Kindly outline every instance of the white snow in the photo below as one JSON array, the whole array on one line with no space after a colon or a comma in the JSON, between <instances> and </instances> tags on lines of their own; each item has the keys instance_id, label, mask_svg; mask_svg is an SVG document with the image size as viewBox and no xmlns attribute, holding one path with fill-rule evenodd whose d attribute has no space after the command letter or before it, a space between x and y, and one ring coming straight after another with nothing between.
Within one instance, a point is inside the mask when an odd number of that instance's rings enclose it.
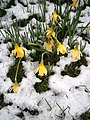
<instances>
[{"instance_id":1,"label":"white snow","mask_svg":"<svg viewBox=\"0 0 90 120\"><path fill-rule=\"evenodd\" d=\"M30 115L29 112L23 112L25 119L26 120L54 120L58 119L58 116L60 116L64 109L66 114L64 120L72 120L72 118L78 116L90 108L90 92L89 92L85 92L86 88L89 91L90 91L90 44L87 42L85 50L84 50L86 54L88 54L89 56L86 58L88 62L88 66L87 67L82 65L80 68L81 72L79 73L81 74L76 77L71 77L67 75L63 76L62 77L61 72L66 64L70 64L72 60L71 60L70 56L66 57L61 57L59 62L58 60L57 65L53 67L53 72L54 70L55 74L49 77L49 86L50 90L42 93L37 93L34 88L34 84L37 82L41 82L41 80L35 76L34 71L36 67L38 64L38 62L31 62L28 58L27 61L22 61L25 72L26 78L23 77L23 78L20 84L20 88L18 89L17 93L7 93L7 90L11 87L12 83L11 79L7 77L7 73L9 69L9 68L14 62L14 58L11 58L7 55L11 55L8 49L8 44L1 42L0 47L0 93L4 93L4 98L6 103L12 102L14 104L10 106L9 105L5 107L0 110L0 120L21 120L16 114L21 112L21 108L23 111L26 107L30 110L36 109L39 111L39 115ZM17 2L16 6L12 6L11 8L7 9L7 14L2 19L2 25L11 24L12 24L12 21L10 17L13 13L16 17L18 19L27 19L29 15L31 15L33 11L27 12L27 8L22 6L21 4ZM82 15L83 13L85 15L79 19L84 22L83 25L86 25L89 21L90 23L90 17L87 12L90 12L90 8L88 6L86 9L82 11ZM48 12L46 14L46 20L45 24L49 23L49 17L52 13L54 9L54 4L52 3L47 2L48 6L47 8ZM38 10L38 4L34 4L36 5L30 5L29 8L30 9L34 7L35 13L41 12L39 11ZM33 23L36 22L36 19L32 19ZM3 38L1 34L0 38L0 42ZM78 41L82 40L83 41L79 36ZM23 30L25 30L24 27Z\"/></svg>"}]
</instances>

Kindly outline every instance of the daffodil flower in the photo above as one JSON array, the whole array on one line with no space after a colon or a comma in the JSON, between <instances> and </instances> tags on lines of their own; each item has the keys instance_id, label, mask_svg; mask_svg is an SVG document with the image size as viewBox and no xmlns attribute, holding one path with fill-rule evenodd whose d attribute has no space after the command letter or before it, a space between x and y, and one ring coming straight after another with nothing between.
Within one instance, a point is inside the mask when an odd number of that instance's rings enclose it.
<instances>
[{"instance_id":1,"label":"daffodil flower","mask_svg":"<svg viewBox=\"0 0 90 120\"><path fill-rule=\"evenodd\" d=\"M16 81L15 84L14 82L11 88L11 89L15 94L20 86Z\"/></svg>"},{"instance_id":2,"label":"daffodil flower","mask_svg":"<svg viewBox=\"0 0 90 120\"><path fill-rule=\"evenodd\" d=\"M46 37L50 39L53 37L51 36L55 37L55 32L54 32L52 27L46 31Z\"/></svg>"},{"instance_id":3,"label":"daffodil flower","mask_svg":"<svg viewBox=\"0 0 90 120\"><path fill-rule=\"evenodd\" d=\"M16 58L20 58L24 57L24 51L28 50L27 49L23 47L19 47L17 43L15 43L14 47L15 47L14 51L13 49L11 55L16 55Z\"/></svg>"},{"instance_id":4,"label":"daffodil flower","mask_svg":"<svg viewBox=\"0 0 90 120\"><path fill-rule=\"evenodd\" d=\"M76 7L78 0L76 0L71 4L69 5L72 7Z\"/></svg>"},{"instance_id":5,"label":"daffodil flower","mask_svg":"<svg viewBox=\"0 0 90 120\"><path fill-rule=\"evenodd\" d=\"M59 52L63 54L67 53L66 52L66 49L64 45L62 45L57 39L57 54L59 54Z\"/></svg>"},{"instance_id":6,"label":"daffodil flower","mask_svg":"<svg viewBox=\"0 0 90 120\"><path fill-rule=\"evenodd\" d=\"M61 19L59 15L57 15L55 8L54 11L50 17L52 19L53 23L55 22L59 22L57 20L57 18Z\"/></svg>"},{"instance_id":7,"label":"daffodil flower","mask_svg":"<svg viewBox=\"0 0 90 120\"><path fill-rule=\"evenodd\" d=\"M77 45L74 49L70 50L71 55L73 60L79 60L80 58L81 52L78 48Z\"/></svg>"},{"instance_id":8,"label":"daffodil flower","mask_svg":"<svg viewBox=\"0 0 90 120\"><path fill-rule=\"evenodd\" d=\"M43 46L44 48L45 49L50 52L52 52L52 48L54 44L54 42L52 38L51 40L49 40L46 42L45 42Z\"/></svg>"},{"instance_id":9,"label":"daffodil flower","mask_svg":"<svg viewBox=\"0 0 90 120\"><path fill-rule=\"evenodd\" d=\"M44 65L43 56L41 60L41 61L39 65L39 67L38 65L36 69L35 70L35 74L38 73L38 75L42 77L42 76L47 75L47 70Z\"/></svg>"}]
</instances>

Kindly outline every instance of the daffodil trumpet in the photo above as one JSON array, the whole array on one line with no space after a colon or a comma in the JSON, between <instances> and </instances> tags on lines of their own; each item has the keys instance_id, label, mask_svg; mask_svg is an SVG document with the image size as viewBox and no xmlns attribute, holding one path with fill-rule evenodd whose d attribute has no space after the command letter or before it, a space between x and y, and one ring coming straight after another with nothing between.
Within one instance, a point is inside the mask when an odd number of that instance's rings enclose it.
<instances>
[{"instance_id":1,"label":"daffodil trumpet","mask_svg":"<svg viewBox=\"0 0 90 120\"><path fill-rule=\"evenodd\" d=\"M75 49L70 50L71 56L73 60L79 60L80 59L80 55L82 55L81 51L78 49L78 44L77 42L74 48Z\"/></svg>"},{"instance_id":2,"label":"daffodil trumpet","mask_svg":"<svg viewBox=\"0 0 90 120\"><path fill-rule=\"evenodd\" d=\"M35 74L38 73L38 76L43 77L41 76L47 75L47 70L44 65L43 56L46 52L42 54L41 62L40 62L39 66L37 66L35 70Z\"/></svg>"},{"instance_id":3,"label":"daffodil trumpet","mask_svg":"<svg viewBox=\"0 0 90 120\"><path fill-rule=\"evenodd\" d=\"M61 54L65 54L67 52L65 46L62 44L57 40L57 54L58 56L60 51Z\"/></svg>"}]
</instances>

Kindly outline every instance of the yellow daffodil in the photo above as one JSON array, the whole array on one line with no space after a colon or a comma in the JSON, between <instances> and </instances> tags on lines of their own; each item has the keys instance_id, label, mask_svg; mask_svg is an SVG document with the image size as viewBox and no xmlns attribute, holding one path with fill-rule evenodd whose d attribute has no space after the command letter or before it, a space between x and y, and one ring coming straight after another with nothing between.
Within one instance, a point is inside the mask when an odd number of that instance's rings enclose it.
<instances>
[{"instance_id":1,"label":"yellow daffodil","mask_svg":"<svg viewBox=\"0 0 90 120\"><path fill-rule=\"evenodd\" d=\"M17 43L15 43L14 47L15 47L14 51L13 49L11 55L16 55L16 58L20 58L24 57L24 51L28 50L27 49L23 47L19 47Z\"/></svg>"},{"instance_id":2,"label":"yellow daffodil","mask_svg":"<svg viewBox=\"0 0 90 120\"><path fill-rule=\"evenodd\" d=\"M73 0L75 1L71 4L69 5L72 7L76 7L78 0Z\"/></svg>"},{"instance_id":3,"label":"yellow daffodil","mask_svg":"<svg viewBox=\"0 0 90 120\"><path fill-rule=\"evenodd\" d=\"M35 74L38 73L38 75L42 77L42 76L47 75L47 70L44 65L43 58L42 58L40 63L38 67L37 65L37 68L35 70Z\"/></svg>"},{"instance_id":4,"label":"yellow daffodil","mask_svg":"<svg viewBox=\"0 0 90 120\"><path fill-rule=\"evenodd\" d=\"M50 52L52 52L52 48L54 44L54 42L52 38L51 40L49 40L46 42L45 42L43 46L44 48L45 49Z\"/></svg>"},{"instance_id":5,"label":"yellow daffodil","mask_svg":"<svg viewBox=\"0 0 90 120\"><path fill-rule=\"evenodd\" d=\"M11 89L15 94L20 86L16 81L15 84L14 82L11 88Z\"/></svg>"},{"instance_id":6,"label":"yellow daffodil","mask_svg":"<svg viewBox=\"0 0 90 120\"><path fill-rule=\"evenodd\" d=\"M53 37L55 37L55 32L54 32L52 27L46 31L46 37L50 39Z\"/></svg>"},{"instance_id":7,"label":"yellow daffodil","mask_svg":"<svg viewBox=\"0 0 90 120\"><path fill-rule=\"evenodd\" d=\"M70 50L71 55L73 60L79 60L80 59L81 51L79 50L77 44L74 49Z\"/></svg>"},{"instance_id":8,"label":"yellow daffodil","mask_svg":"<svg viewBox=\"0 0 90 120\"><path fill-rule=\"evenodd\" d=\"M54 22L52 23L57 22L57 18L61 19L59 15L57 15L55 8L54 11L50 17L52 20Z\"/></svg>"},{"instance_id":9,"label":"yellow daffodil","mask_svg":"<svg viewBox=\"0 0 90 120\"><path fill-rule=\"evenodd\" d=\"M57 39L57 54L59 54L59 52L63 54L67 53L66 52L66 49L64 45L62 45Z\"/></svg>"}]
</instances>

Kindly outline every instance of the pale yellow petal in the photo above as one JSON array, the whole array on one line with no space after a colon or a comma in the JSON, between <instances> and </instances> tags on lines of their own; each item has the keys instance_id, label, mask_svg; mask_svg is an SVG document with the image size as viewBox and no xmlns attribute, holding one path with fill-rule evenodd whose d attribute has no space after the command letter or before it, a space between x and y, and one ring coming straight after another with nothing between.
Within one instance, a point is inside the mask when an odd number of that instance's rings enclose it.
<instances>
[{"instance_id":1,"label":"pale yellow petal","mask_svg":"<svg viewBox=\"0 0 90 120\"><path fill-rule=\"evenodd\" d=\"M15 55L16 55L17 50L15 48L13 51L12 49L12 54Z\"/></svg>"},{"instance_id":2,"label":"pale yellow petal","mask_svg":"<svg viewBox=\"0 0 90 120\"><path fill-rule=\"evenodd\" d=\"M79 49L74 48L73 50L70 50L71 56L73 60L79 60L80 59L81 51L77 50Z\"/></svg>"},{"instance_id":3,"label":"pale yellow petal","mask_svg":"<svg viewBox=\"0 0 90 120\"><path fill-rule=\"evenodd\" d=\"M41 65L37 66L34 72L35 72L35 75L39 70L40 66Z\"/></svg>"}]
</instances>

